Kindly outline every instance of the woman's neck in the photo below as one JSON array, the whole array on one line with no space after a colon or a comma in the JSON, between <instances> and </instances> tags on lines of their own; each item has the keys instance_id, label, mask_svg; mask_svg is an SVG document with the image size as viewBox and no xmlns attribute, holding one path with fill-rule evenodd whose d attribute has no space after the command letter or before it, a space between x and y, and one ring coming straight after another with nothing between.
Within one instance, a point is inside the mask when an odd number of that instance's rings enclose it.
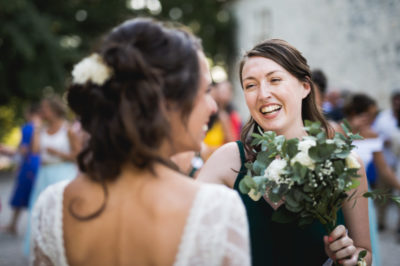
<instances>
[{"instance_id":1,"label":"woman's neck","mask_svg":"<svg viewBox=\"0 0 400 266\"><path fill-rule=\"evenodd\" d=\"M291 139L296 138L301 139L305 136L307 136L307 132L304 129L304 125L299 126L293 127L285 130L276 131L274 132L278 135L282 135L285 136L286 139Z\"/></svg>"}]
</instances>

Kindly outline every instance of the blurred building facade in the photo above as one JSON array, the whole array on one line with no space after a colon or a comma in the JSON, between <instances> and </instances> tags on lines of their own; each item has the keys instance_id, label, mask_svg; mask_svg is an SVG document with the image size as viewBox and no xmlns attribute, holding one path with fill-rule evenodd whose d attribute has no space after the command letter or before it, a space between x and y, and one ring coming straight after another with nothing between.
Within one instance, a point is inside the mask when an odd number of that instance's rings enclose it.
<instances>
[{"instance_id":1,"label":"blurred building facade","mask_svg":"<svg viewBox=\"0 0 400 266\"><path fill-rule=\"evenodd\" d=\"M266 0L237 0L232 2L232 8L236 18L237 26L237 62L242 54L260 41L270 38L278 38L286 40L300 50L307 59L312 69L321 67L326 73L329 80L329 87L367 93L378 101L380 108L388 107L390 94L394 88L400 88L400 0L283 0L278 1ZM235 102L243 116L247 118L248 114L238 78L237 63L232 76L237 92Z\"/></svg>"}]
</instances>

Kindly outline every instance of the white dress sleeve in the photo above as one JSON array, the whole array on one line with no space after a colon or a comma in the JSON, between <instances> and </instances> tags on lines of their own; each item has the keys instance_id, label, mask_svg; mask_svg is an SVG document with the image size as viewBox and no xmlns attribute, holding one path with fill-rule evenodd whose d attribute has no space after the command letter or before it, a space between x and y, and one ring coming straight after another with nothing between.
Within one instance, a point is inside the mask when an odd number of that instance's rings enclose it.
<instances>
[{"instance_id":1,"label":"white dress sleeve","mask_svg":"<svg viewBox=\"0 0 400 266\"><path fill-rule=\"evenodd\" d=\"M216 266L245 266L250 265L250 257L249 232L245 209L241 200L237 192L220 185L205 184L199 191L194 202L187 221L175 263L176 266L192 265L199 266L205 265Z\"/></svg>"},{"instance_id":2,"label":"white dress sleeve","mask_svg":"<svg viewBox=\"0 0 400 266\"><path fill-rule=\"evenodd\" d=\"M222 265L250 265L250 250L249 231L247 218L245 208L242 201L236 191L232 191L233 193L231 194L230 199L228 198L230 204L227 210L228 215L226 227L226 239L224 243L225 251Z\"/></svg>"},{"instance_id":3,"label":"white dress sleeve","mask_svg":"<svg viewBox=\"0 0 400 266\"><path fill-rule=\"evenodd\" d=\"M64 182L57 183L49 187L41 193L34 207L32 214L32 247L30 260L30 264L36 266L49 266L53 265L62 266L67 266L67 263L64 250L62 224L62 215L63 193L65 188L69 181L62 181Z\"/></svg>"}]
</instances>

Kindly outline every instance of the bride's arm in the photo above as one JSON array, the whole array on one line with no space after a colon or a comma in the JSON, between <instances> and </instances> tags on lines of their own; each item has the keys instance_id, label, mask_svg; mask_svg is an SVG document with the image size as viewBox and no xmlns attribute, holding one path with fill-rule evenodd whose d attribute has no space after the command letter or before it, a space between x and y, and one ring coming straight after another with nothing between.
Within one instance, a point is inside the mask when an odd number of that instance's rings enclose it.
<instances>
[{"instance_id":1,"label":"bride's arm","mask_svg":"<svg viewBox=\"0 0 400 266\"><path fill-rule=\"evenodd\" d=\"M223 184L229 187L233 188L235 181L241 166L240 154L238 148L237 144L235 142L231 142L224 145L217 149L210 157L203 166L200 171L197 179L203 182L212 183Z\"/></svg>"}]
</instances>

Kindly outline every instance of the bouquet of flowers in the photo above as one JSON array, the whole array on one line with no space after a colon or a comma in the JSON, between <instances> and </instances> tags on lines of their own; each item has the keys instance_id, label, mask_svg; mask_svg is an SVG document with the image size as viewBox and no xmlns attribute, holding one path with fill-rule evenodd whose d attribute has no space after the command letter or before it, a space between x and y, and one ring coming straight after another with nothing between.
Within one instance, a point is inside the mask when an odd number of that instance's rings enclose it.
<instances>
[{"instance_id":1,"label":"bouquet of flowers","mask_svg":"<svg viewBox=\"0 0 400 266\"><path fill-rule=\"evenodd\" d=\"M340 133L335 133L334 138L329 139L319 122L305 121L305 131L309 134L301 140L297 138L286 140L284 136L277 136L273 131L263 132L261 129L259 134L253 133L252 145L257 153L255 162L246 163L247 174L239 184L239 188L242 193L247 194L256 202L265 194L272 202L277 203L283 199L285 208L279 208L272 216L273 221L285 223L297 221L299 226L307 225L318 219L325 228L328 234L337 226L337 214L344 201L353 199L356 204L356 189L360 184L358 172L360 165L352 152L354 145L352 145L353 140L362 139L360 135L351 133L350 127L346 121L341 125L347 137ZM384 201L391 197L400 207L400 198L378 191L364 192L363 196ZM365 265L366 250L359 253L358 265ZM353 193L347 194L354 189Z\"/></svg>"},{"instance_id":2,"label":"bouquet of flowers","mask_svg":"<svg viewBox=\"0 0 400 266\"><path fill-rule=\"evenodd\" d=\"M308 134L301 141L297 138L286 140L284 136L278 136L273 132L269 131L258 134L254 133L251 145L257 149L256 161L246 164L247 174L240 182L239 187L241 192L249 195L253 200L257 201L265 194L272 202L276 203L283 199L285 208L279 208L273 215L272 220L279 222L290 222L297 221L299 226L304 226L313 222L317 218L329 234L336 226L336 216L344 201L353 199L356 204L355 189L350 196L348 192L358 187L360 183L358 172L360 165L352 152L353 146L352 140L363 139L360 135L352 133L348 124L344 122L342 127L347 136L337 132L332 139L327 138L326 132L322 128L319 122L305 121L305 129ZM383 194L376 192L365 192L363 196L381 200ZM399 198L393 198L399 203Z\"/></svg>"}]
</instances>

